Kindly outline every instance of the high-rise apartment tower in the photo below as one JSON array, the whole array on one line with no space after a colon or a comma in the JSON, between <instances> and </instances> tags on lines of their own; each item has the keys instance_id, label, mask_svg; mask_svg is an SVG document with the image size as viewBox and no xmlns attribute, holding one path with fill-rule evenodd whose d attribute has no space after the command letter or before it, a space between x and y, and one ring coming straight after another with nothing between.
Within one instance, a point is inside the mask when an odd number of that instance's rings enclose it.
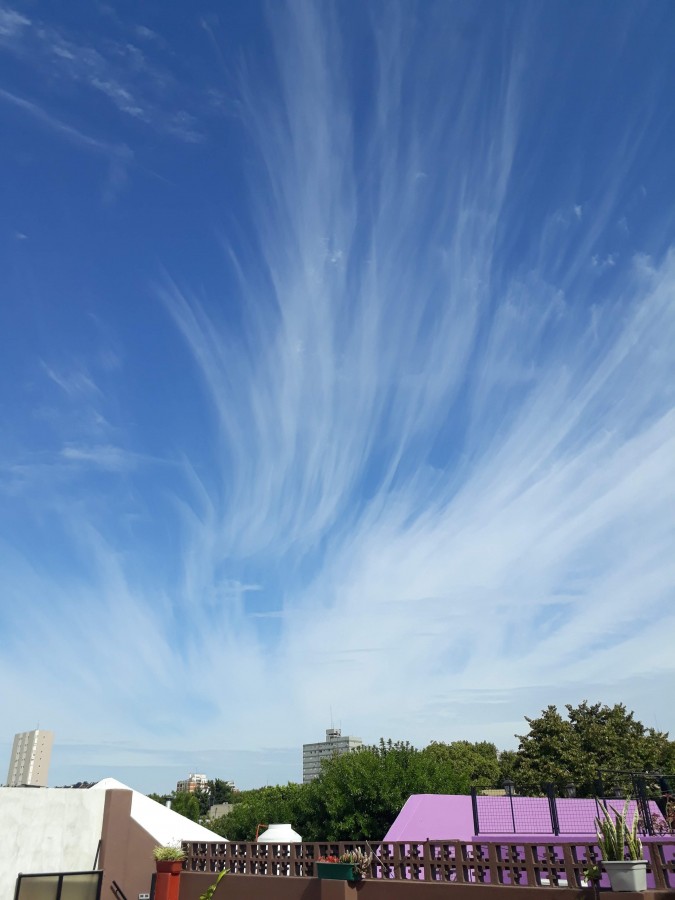
<instances>
[{"instance_id":1,"label":"high-rise apartment tower","mask_svg":"<svg viewBox=\"0 0 675 900\"><path fill-rule=\"evenodd\" d=\"M46 786L54 736L52 732L38 729L33 731L15 734L7 779L7 786Z\"/></svg>"},{"instance_id":2,"label":"high-rise apartment tower","mask_svg":"<svg viewBox=\"0 0 675 900\"><path fill-rule=\"evenodd\" d=\"M303 782L307 783L319 776L321 769L321 762L335 755L340 755L362 746L362 739L352 736L342 736L340 729L331 728L326 730L326 741L303 745Z\"/></svg>"}]
</instances>

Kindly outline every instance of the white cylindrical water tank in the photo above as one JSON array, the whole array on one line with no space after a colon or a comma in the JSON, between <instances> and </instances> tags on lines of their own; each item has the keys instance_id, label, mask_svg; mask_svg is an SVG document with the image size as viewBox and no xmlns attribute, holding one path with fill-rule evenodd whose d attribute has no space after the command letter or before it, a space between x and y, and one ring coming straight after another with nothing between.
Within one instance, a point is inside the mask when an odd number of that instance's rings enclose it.
<instances>
[{"instance_id":1,"label":"white cylindrical water tank","mask_svg":"<svg viewBox=\"0 0 675 900\"><path fill-rule=\"evenodd\" d=\"M258 842L284 844L297 843L302 842L302 837L295 831L289 823L281 824L270 824L266 830L258 836Z\"/></svg>"}]
</instances>

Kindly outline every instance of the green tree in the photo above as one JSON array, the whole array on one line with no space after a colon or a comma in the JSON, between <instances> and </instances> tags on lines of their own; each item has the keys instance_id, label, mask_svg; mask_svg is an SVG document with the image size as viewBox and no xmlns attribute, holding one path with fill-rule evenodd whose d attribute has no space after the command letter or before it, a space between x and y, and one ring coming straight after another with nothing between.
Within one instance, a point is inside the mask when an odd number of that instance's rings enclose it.
<instances>
[{"instance_id":1,"label":"green tree","mask_svg":"<svg viewBox=\"0 0 675 900\"><path fill-rule=\"evenodd\" d=\"M432 762L432 768L426 772L427 780L425 792L467 794L474 785L477 789L497 787L500 777L500 766L497 748L494 744L487 742L474 743L462 740L453 742L449 744L433 742L422 751L422 756Z\"/></svg>"},{"instance_id":2,"label":"green tree","mask_svg":"<svg viewBox=\"0 0 675 900\"><path fill-rule=\"evenodd\" d=\"M192 794L197 800L199 807L199 813L200 817L206 816L211 805L211 796L209 790L198 789Z\"/></svg>"},{"instance_id":3,"label":"green tree","mask_svg":"<svg viewBox=\"0 0 675 900\"><path fill-rule=\"evenodd\" d=\"M513 770L514 779L520 792L538 795L543 792L545 784L552 783L559 787L572 780L582 764L580 742L570 722L562 717L555 706L551 705L544 710L539 718L525 718L530 727L529 734L519 737L520 742Z\"/></svg>"},{"instance_id":4,"label":"green tree","mask_svg":"<svg viewBox=\"0 0 675 900\"><path fill-rule=\"evenodd\" d=\"M410 795L425 793L467 793L472 784L491 786L499 779L499 765L496 747L486 741L478 744L462 741L446 744L434 742L422 751L406 743L381 740L377 746L364 747L350 753L324 761L319 778L307 785L303 796L304 835L309 840L382 839Z\"/></svg>"},{"instance_id":5,"label":"green tree","mask_svg":"<svg viewBox=\"0 0 675 900\"><path fill-rule=\"evenodd\" d=\"M302 807L300 800L304 785L290 783L284 786L275 786L240 792L237 796L237 801L232 811L208 824L209 828L229 839L251 841L255 839L256 831L259 825L268 825L274 822L289 822L305 837L302 828L304 818L301 813Z\"/></svg>"},{"instance_id":6,"label":"green tree","mask_svg":"<svg viewBox=\"0 0 675 900\"><path fill-rule=\"evenodd\" d=\"M363 747L351 752L325 761L319 778L308 785L308 819L306 828L308 840L381 839L410 795L421 792L422 761L420 751L405 742L394 743L381 740L378 746Z\"/></svg>"},{"instance_id":7,"label":"green tree","mask_svg":"<svg viewBox=\"0 0 675 900\"><path fill-rule=\"evenodd\" d=\"M220 817L210 820L206 823L206 827L211 831L228 839L230 839L230 835L227 828L227 822L229 813Z\"/></svg>"},{"instance_id":8,"label":"green tree","mask_svg":"<svg viewBox=\"0 0 675 900\"><path fill-rule=\"evenodd\" d=\"M515 781L515 770L517 762L517 752L512 750L500 751L498 758L499 760L499 776L498 783L492 786L501 788L506 780Z\"/></svg>"},{"instance_id":9,"label":"green tree","mask_svg":"<svg viewBox=\"0 0 675 900\"><path fill-rule=\"evenodd\" d=\"M529 734L519 737L520 742L513 767L514 779L520 789L529 793L540 793L548 781L562 791L568 782L575 783L578 796L593 796L600 770L626 770L641 772L668 768L675 756L675 746L667 734L644 727L622 703L610 707L599 703L591 704L585 701L578 706L566 705L567 717L563 717L554 705L547 707L539 718L526 720L530 727Z\"/></svg>"},{"instance_id":10,"label":"green tree","mask_svg":"<svg viewBox=\"0 0 675 900\"><path fill-rule=\"evenodd\" d=\"M194 793L184 792L174 792L172 803L172 809L181 815L196 822L200 820L200 806L198 798Z\"/></svg>"},{"instance_id":11,"label":"green tree","mask_svg":"<svg viewBox=\"0 0 675 900\"><path fill-rule=\"evenodd\" d=\"M443 765L436 757L442 755L439 744L435 751L426 755L409 744L380 741L380 745L363 748L325 761L319 778L307 784L292 784L242 792L233 810L209 826L230 840L253 840L258 823L290 822L305 840L334 840L368 838L381 839L410 795L436 789L432 786L447 784L449 780L442 775Z\"/></svg>"},{"instance_id":12,"label":"green tree","mask_svg":"<svg viewBox=\"0 0 675 900\"><path fill-rule=\"evenodd\" d=\"M211 805L233 802L235 795L233 787L224 780L219 778L208 781L209 792L211 800Z\"/></svg>"}]
</instances>

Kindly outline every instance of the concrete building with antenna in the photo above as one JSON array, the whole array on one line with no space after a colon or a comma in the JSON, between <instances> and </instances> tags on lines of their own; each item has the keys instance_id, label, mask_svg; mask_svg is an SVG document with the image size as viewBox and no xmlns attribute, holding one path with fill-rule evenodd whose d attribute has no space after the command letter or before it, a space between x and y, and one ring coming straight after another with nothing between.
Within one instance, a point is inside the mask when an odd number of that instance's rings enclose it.
<instances>
[{"instance_id":1,"label":"concrete building with antenna","mask_svg":"<svg viewBox=\"0 0 675 900\"><path fill-rule=\"evenodd\" d=\"M177 793L193 793L199 791L209 792L209 788L208 779L206 774L194 773L190 773L186 779L178 780L176 790Z\"/></svg>"},{"instance_id":2,"label":"concrete building with antenna","mask_svg":"<svg viewBox=\"0 0 675 900\"><path fill-rule=\"evenodd\" d=\"M24 786L47 786L48 774L54 737L53 732L39 729L16 734L14 738L7 779L7 786L11 787Z\"/></svg>"},{"instance_id":3,"label":"concrete building with antenna","mask_svg":"<svg viewBox=\"0 0 675 900\"><path fill-rule=\"evenodd\" d=\"M321 769L321 764L323 760L352 751L364 744L360 738L353 736L341 736L341 729L331 728L326 730L326 741L303 745L303 783L310 782L319 776Z\"/></svg>"}]
</instances>

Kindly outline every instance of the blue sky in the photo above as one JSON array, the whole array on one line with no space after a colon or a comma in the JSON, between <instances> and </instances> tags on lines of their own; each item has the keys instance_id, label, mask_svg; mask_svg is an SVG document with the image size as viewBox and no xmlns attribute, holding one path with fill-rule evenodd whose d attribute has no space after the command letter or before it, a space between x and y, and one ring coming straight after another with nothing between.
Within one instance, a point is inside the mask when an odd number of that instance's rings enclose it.
<instances>
[{"instance_id":1,"label":"blue sky","mask_svg":"<svg viewBox=\"0 0 675 900\"><path fill-rule=\"evenodd\" d=\"M367 741L489 739L504 748L547 703L623 700L646 724L675 731L672 705L675 560L675 177L673 173L675 7L669 2L524 3L433 2L73 3L16 2L0 8L0 367L1 749L8 759L13 733L40 725L56 732L51 784L113 775L142 790L167 790L189 770L232 779L242 787L300 779L302 742L318 740L332 721Z\"/></svg>"}]
</instances>

